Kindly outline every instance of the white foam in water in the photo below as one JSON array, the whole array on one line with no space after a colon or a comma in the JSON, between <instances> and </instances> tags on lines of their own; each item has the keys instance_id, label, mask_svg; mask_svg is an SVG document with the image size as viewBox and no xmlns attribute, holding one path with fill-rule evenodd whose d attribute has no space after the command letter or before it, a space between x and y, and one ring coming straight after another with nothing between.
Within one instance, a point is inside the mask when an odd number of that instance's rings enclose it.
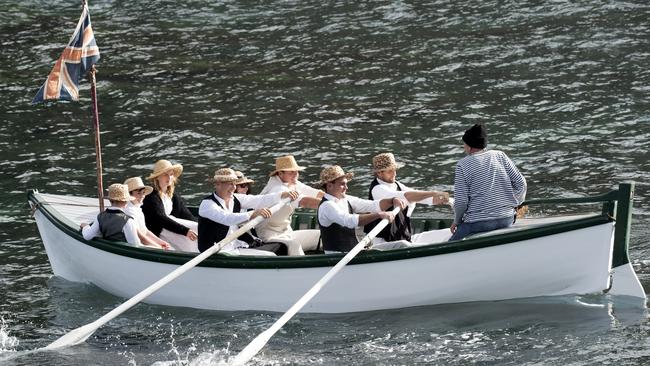
<instances>
[{"instance_id":1,"label":"white foam in water","mask_svg":"<svg viewBox=\"0 0 650 366\"><path fill-rule=\"evenodd\" d=\"M9 335L7 325L4 319L0 317L0 354L12 352L16 352L16 348L19 343L18 339Z\"/></svg>"}]
</instances>

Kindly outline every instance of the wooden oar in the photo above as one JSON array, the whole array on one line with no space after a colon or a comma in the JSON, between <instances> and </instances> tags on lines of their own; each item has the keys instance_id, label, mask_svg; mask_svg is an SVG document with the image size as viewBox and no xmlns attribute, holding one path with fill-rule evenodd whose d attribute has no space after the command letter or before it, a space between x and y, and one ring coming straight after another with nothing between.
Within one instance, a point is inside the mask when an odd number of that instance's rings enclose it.
<instances>
[{"instance_id":1,"label":"wooden oar","mask_svg":"<svg viewBox=\"0 0 650 366\"><path fill-rule=\"evenodd\" d=\"M93 322L75 329L61 337L44 348L46 350L51 350L61 348L78 344L83 342L89 337L100 327L109 321L118 316L170 282L177 278L213 254L217 252L224 246L237 238L264 220L264 217L258 216L231 234L202 253L140 292L110 312ZM277 212L281 207L290 202L290 198L285 198L279 203L275 205L270 209L272 213Z\"/></svg>"},{"instance_id":2,"label":"wooden oar","mask_svg":"<svg viewBox=\"0 0 650 366\"><path fill-rule=\"evenodd\" d=\"M311 288L286 312L268 329L261 333L231 360L228 364L238 366L244 364L257 354L277 331L285 324L305 305L347 264L390 222L386 219L383 219L349 252L332 268ZM391 212L394 216L402 209L401 208L396 206Z\"/></svg>"}]
</instances>

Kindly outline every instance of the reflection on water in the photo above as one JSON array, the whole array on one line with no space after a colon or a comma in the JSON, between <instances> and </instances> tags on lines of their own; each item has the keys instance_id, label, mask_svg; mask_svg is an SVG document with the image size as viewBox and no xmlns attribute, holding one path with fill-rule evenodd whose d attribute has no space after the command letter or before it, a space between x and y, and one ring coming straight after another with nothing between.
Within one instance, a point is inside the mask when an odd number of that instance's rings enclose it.
<instances>
[{"instance_id":1,"label":"reflection on water","mask_svg":"<svg viewBox=\"0 0 650 366\"><path fill-rule=\"evenodd\" d=\"M426 1L334 2L288 1L273 3L238 1L94 1L89 5L102 58L97 71L106 185L134 175L146 176L155 160L165 157L185 165L180 191L193 205L211 189L206 180L218 166L230 165L256 180L259 191L277 155L293 153L304 167L303 182L317 182L320 167L334 162L356 173L350 185L350 193L365 197L373 154L392 150L406 165L398 174L403 183L420 188L452 189L454 164L463 154L459 136L474 122L487 123L492 147L504 150L518 165L529 181L529 198L580 196L606 192L625 180L637 181L630 253L643 285L650 289L649 201L650 95L648 3L642 1L514 2ZM87 84L82 87L82 102L34 106L28 104L58 57L79 15L79 3L0 0L0 97L0 166L2 171L0 217L0 299L0 315L7 325L4 334L20 341L16 349L36 349L61 334L111 309L121 301L93 288L48 281L51 271L25 200L25 190L35 188L48 193L95 195L94 151ZM622 310L569 303L565 304L517 303L472 304L336 317L301 317L273 339L257 364L407 364L414 363L567 364L641 362L649 356L643 346L648 333L647 320L621 321ZM31 355L11 361L20 364L147 364L183 360L200 364L222 360L276 318L267 314L201 312L141 305L98 332L88 343L64 352ZM425 214L451 215L450 211L419 211ZM540 208L530 214L542 214L554 208Z\"/></svg>"}]
</instances>

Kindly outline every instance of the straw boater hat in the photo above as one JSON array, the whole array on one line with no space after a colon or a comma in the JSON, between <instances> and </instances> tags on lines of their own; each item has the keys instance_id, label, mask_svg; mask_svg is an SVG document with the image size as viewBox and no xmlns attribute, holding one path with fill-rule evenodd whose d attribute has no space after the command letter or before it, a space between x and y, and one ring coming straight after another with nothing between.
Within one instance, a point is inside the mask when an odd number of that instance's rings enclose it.
<instances>
[{"instance_id":1,"label":"straw boater hat","mask_svg":"<svg viewBox=\"0 0 650 366\"><path fill-rule=\"evenodd\" d=\"M163 160L159 160L154 164L153 171L147 178L147 180L151 180L171 170L175 171L173 176L178 177L182 174L183 170L182 165L178 164L172 164L170 161L162 159Z\"/></svg>"},{"instance_id":2,"label":"straw boater hat","mask_svg":"<svg viewBox=\"0 0 650 366\"><path fill-rule=\"evenodd\" d=\"M149 194L153 191L153 187L144 184L141 178L139 177L132 177L127 179L124 183L128 186L128 191L130 192L144 188L145 190L145 196Z\"/></svg>"},{"instance_id":3,"label":"straw boater hat","mask_svg":"<svg viewBox=\"0 0 650 366\"><path fill-rule=\"evenodd\" d=\"M238 179L238 180L234 183L238 185L241 184L250 184L254 183L254 180L248 179L250 178L245 177L243 173L239 171L236 171L235 173Z\"/></svg>"},{"instance_id":4,"label":"straw boater hat","mask_svg":"<svg viewBox=\"0 0 650 366\"><path fill-rule=\"evenodd\" d=\"M111 201L126 202L130 201L134 198L129 195L128 185L116 183L108 186L108 199Z\"/></svg>"},{"instance_id":5,"label":"straw boater hat","mask_svg":"<svg viewBox=\"0 0 650 366\"><path fill-rule=\"evenodd\" d=\"M239 178L237 176L234 170L229 168L221 168L216 170L214 175L213 178L213 182L217 183L220 182L237 182Z\"/></svg>"},{"instance_id":6,"label":"straw boater hat","mask_svg":"<svg viewBox=\"0 0 650 366\"><path fill-rule=\"evenodd\" d=\"M349 180L355 175L351 172L346 173L341 167L337 165L332 165L334 166L329 166L323 169L320 174L320 179L319 186L323 186L330 182L331 182L337 179L345 176Z\"/></svg>"},{"instance_id":7,"label":"straw boater hat","mask_svg":"<svg viewBox=\"0 0 650 366\"><path fill-rule=\"evenodd\" d=\"M396 162L393 153L382 153L373 157L373 168L375 172L378 172L389 169L398 169L404 166L404 164Z\"/></svg>"},{"instance_id":8,"label":"straw boater hat","mask_svg":"<svg viewBox=\"0 0 650 366\"><path fill-rule=\"evenodd\" d=\"M301 171L307 169L298 165L295 159L292 155L287 155L277 158L276 157L275 170L270 173L270 176L276 175L281 171Z\"/></svg>"}]
</instances>

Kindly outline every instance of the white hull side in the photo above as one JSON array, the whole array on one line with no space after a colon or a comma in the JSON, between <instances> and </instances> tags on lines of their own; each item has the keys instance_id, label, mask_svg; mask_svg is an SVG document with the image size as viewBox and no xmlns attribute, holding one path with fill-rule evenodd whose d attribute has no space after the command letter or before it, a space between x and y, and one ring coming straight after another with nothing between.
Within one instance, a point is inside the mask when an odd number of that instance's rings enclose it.
<instances>
[{"instance_id":1,"label":"white hull side","mask_svg":"<svg viewBox=\"0 0 650 366\"><path fill-rule=\"evenodd\" d=\"M608 288L613 224L606 224L511 244L434 256L347 266L304 308L303 312L331 313L364 311L436 304L572 294L598 293ZM167 305L219 310L252 310L285 311L319 279L331 267L273 269L253 269L196 267L149 297L146 302ZM127 298L131 297L179 266L125 257L99 250L65 235L38 211L35 216L55 275L71 281L92 283L110 293Z\"/></svg>"}]
</instances>

